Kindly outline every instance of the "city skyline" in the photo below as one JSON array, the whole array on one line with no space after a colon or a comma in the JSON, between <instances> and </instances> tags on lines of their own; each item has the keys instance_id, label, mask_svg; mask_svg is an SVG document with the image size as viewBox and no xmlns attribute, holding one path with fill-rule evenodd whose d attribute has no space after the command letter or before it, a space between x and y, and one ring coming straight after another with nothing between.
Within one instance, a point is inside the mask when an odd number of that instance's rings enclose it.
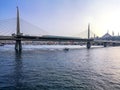
<instances>
[{"instance_id":1,"label":"city skyline","mask_svg":"<svg viewBox=\"0 0 120 90\"><path fill-rule=\"evenodd\" d=\"M120 1L118 0L83 0L40 0L25 0L27 1L21 0L12 0L11 2L8 0L1 0L0 3L0 11L1 15L0 16L0 20L4 20L3 19L16 17L16 6L19 6L20 12L20 17L33 24L39 27L48 32L50 32L50 34L59 35L70 35L68 36L76 35L83 31L87 30L87 26L89 22L90 23L92 31L99 36L103 35L105 33L109 30L109 31L111 34L113 30L116 36L118 33L120 29L120 24L119 26L120 20L120 15L119 11L120 7Z\"/></svg>"}]
</instances>

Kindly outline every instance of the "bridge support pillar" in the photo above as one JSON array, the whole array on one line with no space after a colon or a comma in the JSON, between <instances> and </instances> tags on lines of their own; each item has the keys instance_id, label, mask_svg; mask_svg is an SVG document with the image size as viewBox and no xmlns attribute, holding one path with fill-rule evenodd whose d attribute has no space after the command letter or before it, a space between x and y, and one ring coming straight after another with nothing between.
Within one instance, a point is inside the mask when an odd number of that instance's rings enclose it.
<instances>
[{"instance_id":1,"label":"bridge support pillar","mask_svg":"<svg viewBox=\"0 0 120 90\"><path fill-rule=\"evenodd\" d=\"M88 38L87 45L87 49L90 49L91 45L91 43L89 39L90 39L90 24L88 24Z\"/></svg>"},{"instance_id":2,"label":"bridge support pillar","mask_svg":"<svg viewBox=\"0 0 120 90\"><path fill-rule=\"evenodd\" d=\"M89 40L87 43L87 49L90 49L91 48L91 44Z\"/></svg>"},{"instance_id":3,"label":"bridge support pillar","mask_svg":"<svg viewBox=\"0 0 120 90\"><path fill-rule=\"evenodd\" d=\"M104 47L107 47L107 42L105 42L103 43Z\"/></svg>"},{"instance_id":4,"label":"bridge support pillar","mask_svg":"<svg viewBox=\"0 0 120 90\"><path fill-rule=\"evenodd\" d=\"M112 43L112 46L116 46L116 43Z\"/></svg>"},{"instance_id":5,"label":"bridge support pillar","mask_svg":"<svg viewBox=\"0 0 120 90\"><path fill-rule=\"evenodd\" d=\"M23 49L22 48L21 40L16 40L15 46L15 50L18 52L19 52Z\"/></svg>"}]
</instances>

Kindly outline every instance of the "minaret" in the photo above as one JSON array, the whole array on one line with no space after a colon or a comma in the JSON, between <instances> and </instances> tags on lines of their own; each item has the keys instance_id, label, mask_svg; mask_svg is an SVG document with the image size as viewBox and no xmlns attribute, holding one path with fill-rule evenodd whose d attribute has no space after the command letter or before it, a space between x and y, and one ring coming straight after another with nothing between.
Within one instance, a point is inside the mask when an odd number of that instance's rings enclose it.
<instances>
[{"instance_id":1,"label":"minaret","mask_svg":"<svg viewBox=\"0 0 120 90\"><path fill-rule=\"evenodd\" d=\"M96 36L94 33L94 38L95 40Z\"/></svg>"},{"instance_id":2,"label":"minaret","mask_svg":"<svg viewBox=\"0 0 120 90\"><path fill-rule=\"evenodd\" d=\"M107 34L109 34L109 30L107 30Z\"/></svg>"},{"instance_id":3,"label":"minaret","mask_svg":"<svg viewBox=\"0 0 120 90\"><path fill-rule=\"evenodd\" d=\"M112 36L114 36L114 31L112 31Z\"/></svg>"}]
</instances>

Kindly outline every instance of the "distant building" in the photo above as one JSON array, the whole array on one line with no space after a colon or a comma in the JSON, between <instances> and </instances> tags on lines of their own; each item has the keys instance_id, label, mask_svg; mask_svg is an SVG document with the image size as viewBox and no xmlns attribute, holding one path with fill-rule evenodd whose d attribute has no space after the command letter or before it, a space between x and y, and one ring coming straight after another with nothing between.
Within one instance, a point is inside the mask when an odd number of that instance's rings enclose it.
<instances>
[{"instance_id":1,"label":"distant building","mask_svg":"<svg viewBox=\"0 0 120 90\"><path fill-rule=\"evenodd\" d=\"M114 36L110 35L108 32L106 34L99 38L95 38L101 40L115 40L113 41L119 40L120 42L120 36Z\"/></svg>"},{"instance_id":2,"label":"distant building","mask_svg":"<svg viewBox=\"0 0 120 90\"><path fill-rule=\"evenodd\" d=\"M104 39L111 38L112 36L108 33L107 33L100 38Z\"/></svg>"}]
</instances>

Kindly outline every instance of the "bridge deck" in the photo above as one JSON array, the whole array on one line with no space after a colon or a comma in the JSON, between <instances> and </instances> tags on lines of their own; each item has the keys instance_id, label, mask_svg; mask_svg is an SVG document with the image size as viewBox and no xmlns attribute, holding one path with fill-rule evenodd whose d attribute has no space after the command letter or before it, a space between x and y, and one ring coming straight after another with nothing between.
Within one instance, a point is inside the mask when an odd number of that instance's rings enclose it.
<instances>
[{"instance_id":1,"label":"bridge deck","mask_svg":"<svg viewBox=\"0 0 120 90\"><path fill-rule=\"evenodd\" d=\"M61 36L57 37L56 35L56 37L42 36L0 36L0 40L16 40L29 41L74 41L81 42L79 41L87 42L88 40L88 39L86 39L71 37L61 37L63 36L59 37ZM93 41L93 39L89 39L90 42L91 41Z\"/></svg>"},{"instance_id":2,"label":"bridge deck","mask_svg":"<svg viewBox=\"0 0 120 90\"><path fill-rule=\"evenodd\" d=\"M103 42L110 43L120 43L120 41L106 40L99 40L89 39L85 39L73 37L69 37L55 36L50 37L52 36L0 36L0 40L16 40L29 41L70 41L83 42L87 42L88 40L92 42L101 43L105 43Z\"/></svg>"}]
</instances>

